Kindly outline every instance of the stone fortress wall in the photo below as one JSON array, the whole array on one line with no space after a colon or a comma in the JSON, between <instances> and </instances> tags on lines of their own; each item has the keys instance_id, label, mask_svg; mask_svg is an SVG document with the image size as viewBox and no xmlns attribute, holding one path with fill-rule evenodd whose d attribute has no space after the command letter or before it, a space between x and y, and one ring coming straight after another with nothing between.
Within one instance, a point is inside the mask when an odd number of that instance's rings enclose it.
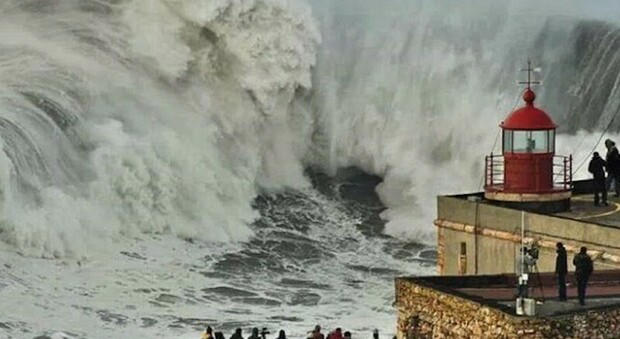
<instances>
[{"instance_id":1,"label":"stone fortress wall","mask_svg":"<svg viewBox=\"0 0 620 339\"><path fill-rule=\"evenodd\" d=\"M424 278L397 278L396 283L396 306L398 314L397 335L398 339L430 338L437 339L470 338L494 339L513 338L535 339L542 338L620 338L620 307L600 308L545 317L520 317L512 314L510 309L496 305L491 305L482 300L477 300L462 296L455 292L448 292ZM459 279L452 279L463 288L469 283L460 276ZM471 284L480 284L472 280Z\"/></svg>"}]
</instances>

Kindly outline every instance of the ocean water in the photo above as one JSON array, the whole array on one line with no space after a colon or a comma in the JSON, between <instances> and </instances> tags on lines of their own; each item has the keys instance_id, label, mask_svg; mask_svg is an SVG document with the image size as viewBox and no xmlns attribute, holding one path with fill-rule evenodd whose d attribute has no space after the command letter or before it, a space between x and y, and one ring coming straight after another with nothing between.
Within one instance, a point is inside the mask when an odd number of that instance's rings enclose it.
<instances>
[{"instance_id":1,"label":"ocean water","mask_svg":"<svg viewBox=\"0 0 620 339\"><path fill-rule=\"evenodd\" d=\"M426 1L160 0L5 0L0 3L0 287L0 336L11 338L195 338L207 324L228 335L236 328L267 327L274 333L282 327L293 337L303 337L315 324L352 330L354 338L369 336L375 327L386 337L394 334L393 283L394 276L435 274L435 195L480 190L484 155L498 150L498 122L520 103L521 88L515 84L528 57L543 68L537 101L559 124L558 153L574 155L576 164L587 158L604 128L613 139L620 128L619 110L620 38L616 2L545 4L529 1L430 2ZM582 167L576 177L587 175Z\"/></svg>"}]
</instances>

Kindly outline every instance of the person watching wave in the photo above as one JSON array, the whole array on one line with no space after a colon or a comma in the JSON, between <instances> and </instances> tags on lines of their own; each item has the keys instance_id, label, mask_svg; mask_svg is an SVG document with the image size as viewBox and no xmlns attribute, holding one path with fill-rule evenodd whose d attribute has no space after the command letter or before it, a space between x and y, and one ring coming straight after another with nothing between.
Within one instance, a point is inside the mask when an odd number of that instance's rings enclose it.
<instances>
[{"instance_id":1,"label":"person watching wave","mask_svg":"<svg viewBox=\"0 0 620 339\"><path fill-rule=\"evenodd\" d=\"M325 339L323 334L321 333L321 329L320 325L316 325L315 328L312 333L312 338L315 339Z\"/></svg>"},{"instance_id":2,"label":"person watching wave","mask_svg":"<svg viewBox=\"0 0 620 339\"><path fill-rule=\"evenodd\" d=\"M242 330L241 328L237 328L234 333L230 338L231 339L244 339L242 335Z\"/></svg>"},{"instance_id":3,"label":"person watching wave","mask_svg":"<svg viewBox=\"0 0 620 339\"><path fill-rule=\"evenodd\" d=\"M277 338L275 339L287 339L286 334L284 330L280 330Z\"/></svg>"},{"instance_id":4,"label":"person watching wave","mask_svg":"<svg viewBox=\"0 0 620 339\"><path fill-rule=\"evenodd\" d=\"M209 326L208 325L206 329L203 333L201 337L201 339L214 339L212 332L212 328Z\"/></svg>"}]
</instances>

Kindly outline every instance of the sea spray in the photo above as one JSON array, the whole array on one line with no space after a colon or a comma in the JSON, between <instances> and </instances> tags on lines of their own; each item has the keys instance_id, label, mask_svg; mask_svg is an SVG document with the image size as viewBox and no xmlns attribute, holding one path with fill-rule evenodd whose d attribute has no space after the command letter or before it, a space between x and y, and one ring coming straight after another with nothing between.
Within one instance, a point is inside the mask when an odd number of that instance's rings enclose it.
<instances>
[{"instance_id":1,"label":"sea spray","mask_svg":"<svg viewBox=\"0 0 620 339\"><path fill-rule=\"evenodd\" d=\"M23 253L35 256L81 256L117 238L138 236L144 233L171 233L180 237L214 241L247 240L252 233L248 226L257 216L250 206L259 188L277 189L307 185L300 160L309 141L308 118L291 109L296 93L311 86L310 73L319 37L307 7L289 1L120 1L83 1L41 2L16 0L1 3L0 80L0 129L7 169L0 181L5 196L1 238Z\"/></svg>"}]
</instances>

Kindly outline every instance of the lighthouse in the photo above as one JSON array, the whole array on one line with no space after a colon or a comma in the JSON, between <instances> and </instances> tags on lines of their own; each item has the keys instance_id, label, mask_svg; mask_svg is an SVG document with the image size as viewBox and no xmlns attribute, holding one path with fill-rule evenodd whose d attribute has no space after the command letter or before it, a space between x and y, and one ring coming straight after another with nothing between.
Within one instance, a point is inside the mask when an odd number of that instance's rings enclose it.
<instances>
[{"instance_id":1,"label":"lighthouse","mask_svg":"<svg viewBox=\"0 0 620 339\"><path fill-rule=\"evenodd\" d=\"M557 126L545 111L535 106L536 95L530 85L540 83L531 79L532 71L531 64L528 60L527 73L528 77L527 81L519 83L527 85L523 95L524 105L511 113L499 125L502 131L502 155L490 155L485 157L485 198L503 205L529 210L551 213L565 211L570 208L572 173L572 157L556 155L555 150L556 143L555 139Z\"/></svg>"},{"instance_id":2,"label":"lighthouse","mask_svg":"<svg viewBox=\"0 0 620 339\"><path fill-rule=\"evenodd\" d=\"M483 192L456 193L437 196L437 216L433 223L437 228L437 275L396 278L395 287L395 305L398 310L397 338L409 338L413 332L422 337L514 338L609 337L620 338L620 327L613 325L620 323L620 246L620 202L616 200L608 207L594 206L592 179L572 181L572 157L556 155L556 125L547 113L538 106L532 86L532 68L528 61L527 74L521 107L513 111L499 124L502 134L502 153L485 156L485 186ZM594 271L588 283L588 297L597 301L584 307L576 302L577 291L574 285L567 285L569 302L550 300L538 304L532 299L543 300L558 289L559 281L555 274L558 243L562 244L569 259L586 247L594 263ZM530 256L531 271L525 274L522 252L525 246ZM513 301L516 285L520 285L520 299ZM566 281L574 280L574 274L569 271ZM578 325L589 332L576 332Z\"/></svg>"}]
</instances>

